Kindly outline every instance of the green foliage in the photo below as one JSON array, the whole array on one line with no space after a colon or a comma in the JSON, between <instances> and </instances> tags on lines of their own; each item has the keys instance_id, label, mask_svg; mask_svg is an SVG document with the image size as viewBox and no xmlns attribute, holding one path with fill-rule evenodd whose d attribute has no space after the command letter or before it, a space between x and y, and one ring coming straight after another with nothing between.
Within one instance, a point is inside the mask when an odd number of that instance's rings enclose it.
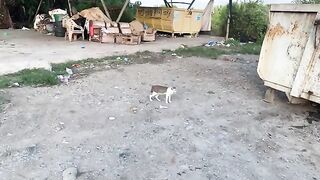
<instances>
[{"instance_id":1,"label":"green foliage","mask_svg":"<svg viewBox=\"0 0 320 180\"><path fill-rule=\"evenodd\" d=\"M215 48L211 48L199 46L200 47L198 47L180 48L174 51L179 55L182 55L188 57L194 56L199 57L208 57L214 59L215 59L221 55L223 54L227 54L228 52L222 49Z\"/></svg>"},{"instance_id":2,"label":"green foliage","mask_svg":"<svg viewBox=\"0 0 320 180\"><path fill-rule=\"evenodd\" d=\"M219 6L214 8L214 13L212 19L212 27L214 34L218 35L219 36L225 36L226 28L227 24L227 20L228 12L227 6Z\"/></svg>"},{"instance_id":3,"label":"green foliage","mask_svg":"<svg viewBox=\"0 0 320 180\"><path fill-rule=\"evenodd\" d=\"M13 83L18 83L21 85L25 85L29 86L33 85L40 86L53 85L58 84L58 80L55 73L52 72L44 69L26 69L13 74L6 75L4 76L0 76L0 88L10 87Z\"/></svg>"},{"instance_id":4,"label":"green foliage","mask_svg":"<svg viewBox=\"0 0 320 180\"><path fill-rule=\"evenodd\" d=\"M230 37L237 39L243 38L245 42L249 40L254 41L263 38L265 33L267 29L268 21L268 8L260 2L252 1L244 3L237 4L239 3L233 3L232 10L232 20L230 24ZM225 36L227 22L228 12L228 6L220 6L215 9L213 17L213 30L216 35Z\"/></svg>"},{"instance_id":5,"label":"green foliage","mask_svg":"<svg viewBox=\"0 0 320 180\"><path fill-rule=\"evenodd\" d=\"M261 44L257 43L251 43L241 44L239 41L235 40L229 40L224 43L226 44L230 44L231 46L227 48L228 47L207 47L201 46L195 47L179 48L173 52L180 56L191 57L191 56L208 58L215 59L222 55L235 54L239 54L237 53L244 54L250 54L259 55L261 50ZM172 53L172 50L168 52ZM169 51L164 51L167 52Z\"/></svg>"}]
</instances>

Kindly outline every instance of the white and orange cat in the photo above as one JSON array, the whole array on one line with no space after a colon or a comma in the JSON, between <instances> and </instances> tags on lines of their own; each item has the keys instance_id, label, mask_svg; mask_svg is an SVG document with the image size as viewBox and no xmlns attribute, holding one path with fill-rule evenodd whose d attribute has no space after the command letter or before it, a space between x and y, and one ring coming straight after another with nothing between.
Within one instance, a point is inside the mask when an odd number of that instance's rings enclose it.
<instances>
[{"instance_id":1,"label":"white and orange cat","mask_svg":"<svg viewBox=\"0 0 320 180\"><path fill-rule=\"evenodd\" d=\"M160 101L159 96L160 95L165 95L166 97L166 103L171 103L171 96L177 92L175 87L170 87L158 85L153 85L151 89L151 94L149 96L150 101L152 101L153 96L156 100Z\"/></svg>"}]
</instances>

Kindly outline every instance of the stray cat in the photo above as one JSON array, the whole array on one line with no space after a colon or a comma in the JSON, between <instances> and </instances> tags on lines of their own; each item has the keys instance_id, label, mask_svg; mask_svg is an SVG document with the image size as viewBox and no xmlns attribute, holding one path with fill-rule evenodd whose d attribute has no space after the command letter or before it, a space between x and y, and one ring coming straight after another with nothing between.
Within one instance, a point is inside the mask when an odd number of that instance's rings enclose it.
<instances>
[{"instance_id":1,"label":"stray cat","mask_svg":"<svg viewBox=\"0 0 320 180\"><path fill-rule=\"evenodd\" d=\"M149 97L149 98L151 102L153 97L155 97L156 100L160 101L161 100L157 97L160 95L165 95L166 97L166 103L171 103L171 96L176 93L176 88L174 87L169 87L157 85L153 85L151 89L151 93Z\"/></svg>"}]
</instances>

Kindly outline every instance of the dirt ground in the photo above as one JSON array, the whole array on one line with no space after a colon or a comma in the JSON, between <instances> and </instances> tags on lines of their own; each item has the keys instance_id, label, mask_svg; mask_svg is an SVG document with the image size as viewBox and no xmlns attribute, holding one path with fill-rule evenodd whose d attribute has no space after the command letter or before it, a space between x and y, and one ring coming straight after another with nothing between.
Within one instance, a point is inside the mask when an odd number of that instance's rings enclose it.
<instances>
[{"instance_id":1,"label":"dirt ground","mask_svg":"<svg viewBox=\"0 0 320 180\"><path fill-rule=\"evenodd\" d=\"M0 75L12 73L28 68L41 68L50 69L52 63L61 63L73 60L80 60L88 58L100 58L108 56L131 54L140 51L147 51L160 52L164 49L177 49L183 44L190 46L198 46L212 40L221 40L221 38L202 35L197 38L180 37L178 40L174 38L160 37L159 36L155 42L145 42L140 45L134 45L130 46L126 45L91 42L87 41L75 41L71 42L65 41L63 37L48 36L32 30L28 31L16 30L0 30Z\"/></svg>"},{"instance_id":2,"label":"dirt ground","mask_svg":"<svg viewBox=\"0 0 320 180\"><path fill-rule=\"evenodd\" d=\"M247 180L267 179L314 180L320 179L320 127L319 122L308 123L307 120L318 120L312 112L318 109L310 105L290 105L280 93L274 104L269 104L262 101L265 89L256 72L258 56L232 56L233 61L225 61L229 58L220 58L216 60L195 57L178 59L173 57L164 60L144 64L124 65L117 68L94 73L85 78L74 80L70 84L51 87L33 88L26 87L3 90L2 94L11 102L4 104L4 111L0 115L0 179L40 179L61 180L63 170L69 167L78 167L79 179L101 180L108 179L134 180L141 179L172 179L191 180L214 179ZM173 102L167 106L162 96L162 102L149 102L148 96L152 84L158 84L176 86L178 93L172 98ZM168 109L161 109L159 105L168 107Z\"/></svg>"}]
</instances>

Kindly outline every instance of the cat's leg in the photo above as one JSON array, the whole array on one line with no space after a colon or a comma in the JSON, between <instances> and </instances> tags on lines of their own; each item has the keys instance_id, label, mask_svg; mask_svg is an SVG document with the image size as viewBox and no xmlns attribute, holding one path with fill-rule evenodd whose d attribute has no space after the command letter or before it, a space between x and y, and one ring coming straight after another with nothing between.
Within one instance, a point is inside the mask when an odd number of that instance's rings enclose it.
<instances>
[{"instance_id":1,"label":"cat's leg","mask_svg":"<svg viewBox=\"0 0 320 180\"><path fill-rule=\"evenodd\" d=\"M162 100L159 99L159 95L156 95L155 98L160 102Z\"/></svg>"},{"instance_id":2,"label":"cat's leg","mask_svg":"<svg viewBox=\"0 0 320 180\"><path fill-rule=\"evenodd\" d=\"M166 103L169 103L169 97L170 96L166 95Z\"/></svg>"},{"instance_id":3,"label":"cat's leg","mask_svg":"<svg viewBox=\"0 0 320 180\"><path fill-rule=\"evenodd\" d=\"M152 98L158 93L152 92L149 96L150 101L152 101Z\"/></svg>"},{"instance_id":4,"label":"cat's leg","mask_svg":"<svg viewBox=\"0 0 320 180\"><path fill-rule=\"evenodd\" d=\"M173 96L169 95L169 99L168 97L169 103L171 103L171 97Z\"/></svg>"}]
</instances>

